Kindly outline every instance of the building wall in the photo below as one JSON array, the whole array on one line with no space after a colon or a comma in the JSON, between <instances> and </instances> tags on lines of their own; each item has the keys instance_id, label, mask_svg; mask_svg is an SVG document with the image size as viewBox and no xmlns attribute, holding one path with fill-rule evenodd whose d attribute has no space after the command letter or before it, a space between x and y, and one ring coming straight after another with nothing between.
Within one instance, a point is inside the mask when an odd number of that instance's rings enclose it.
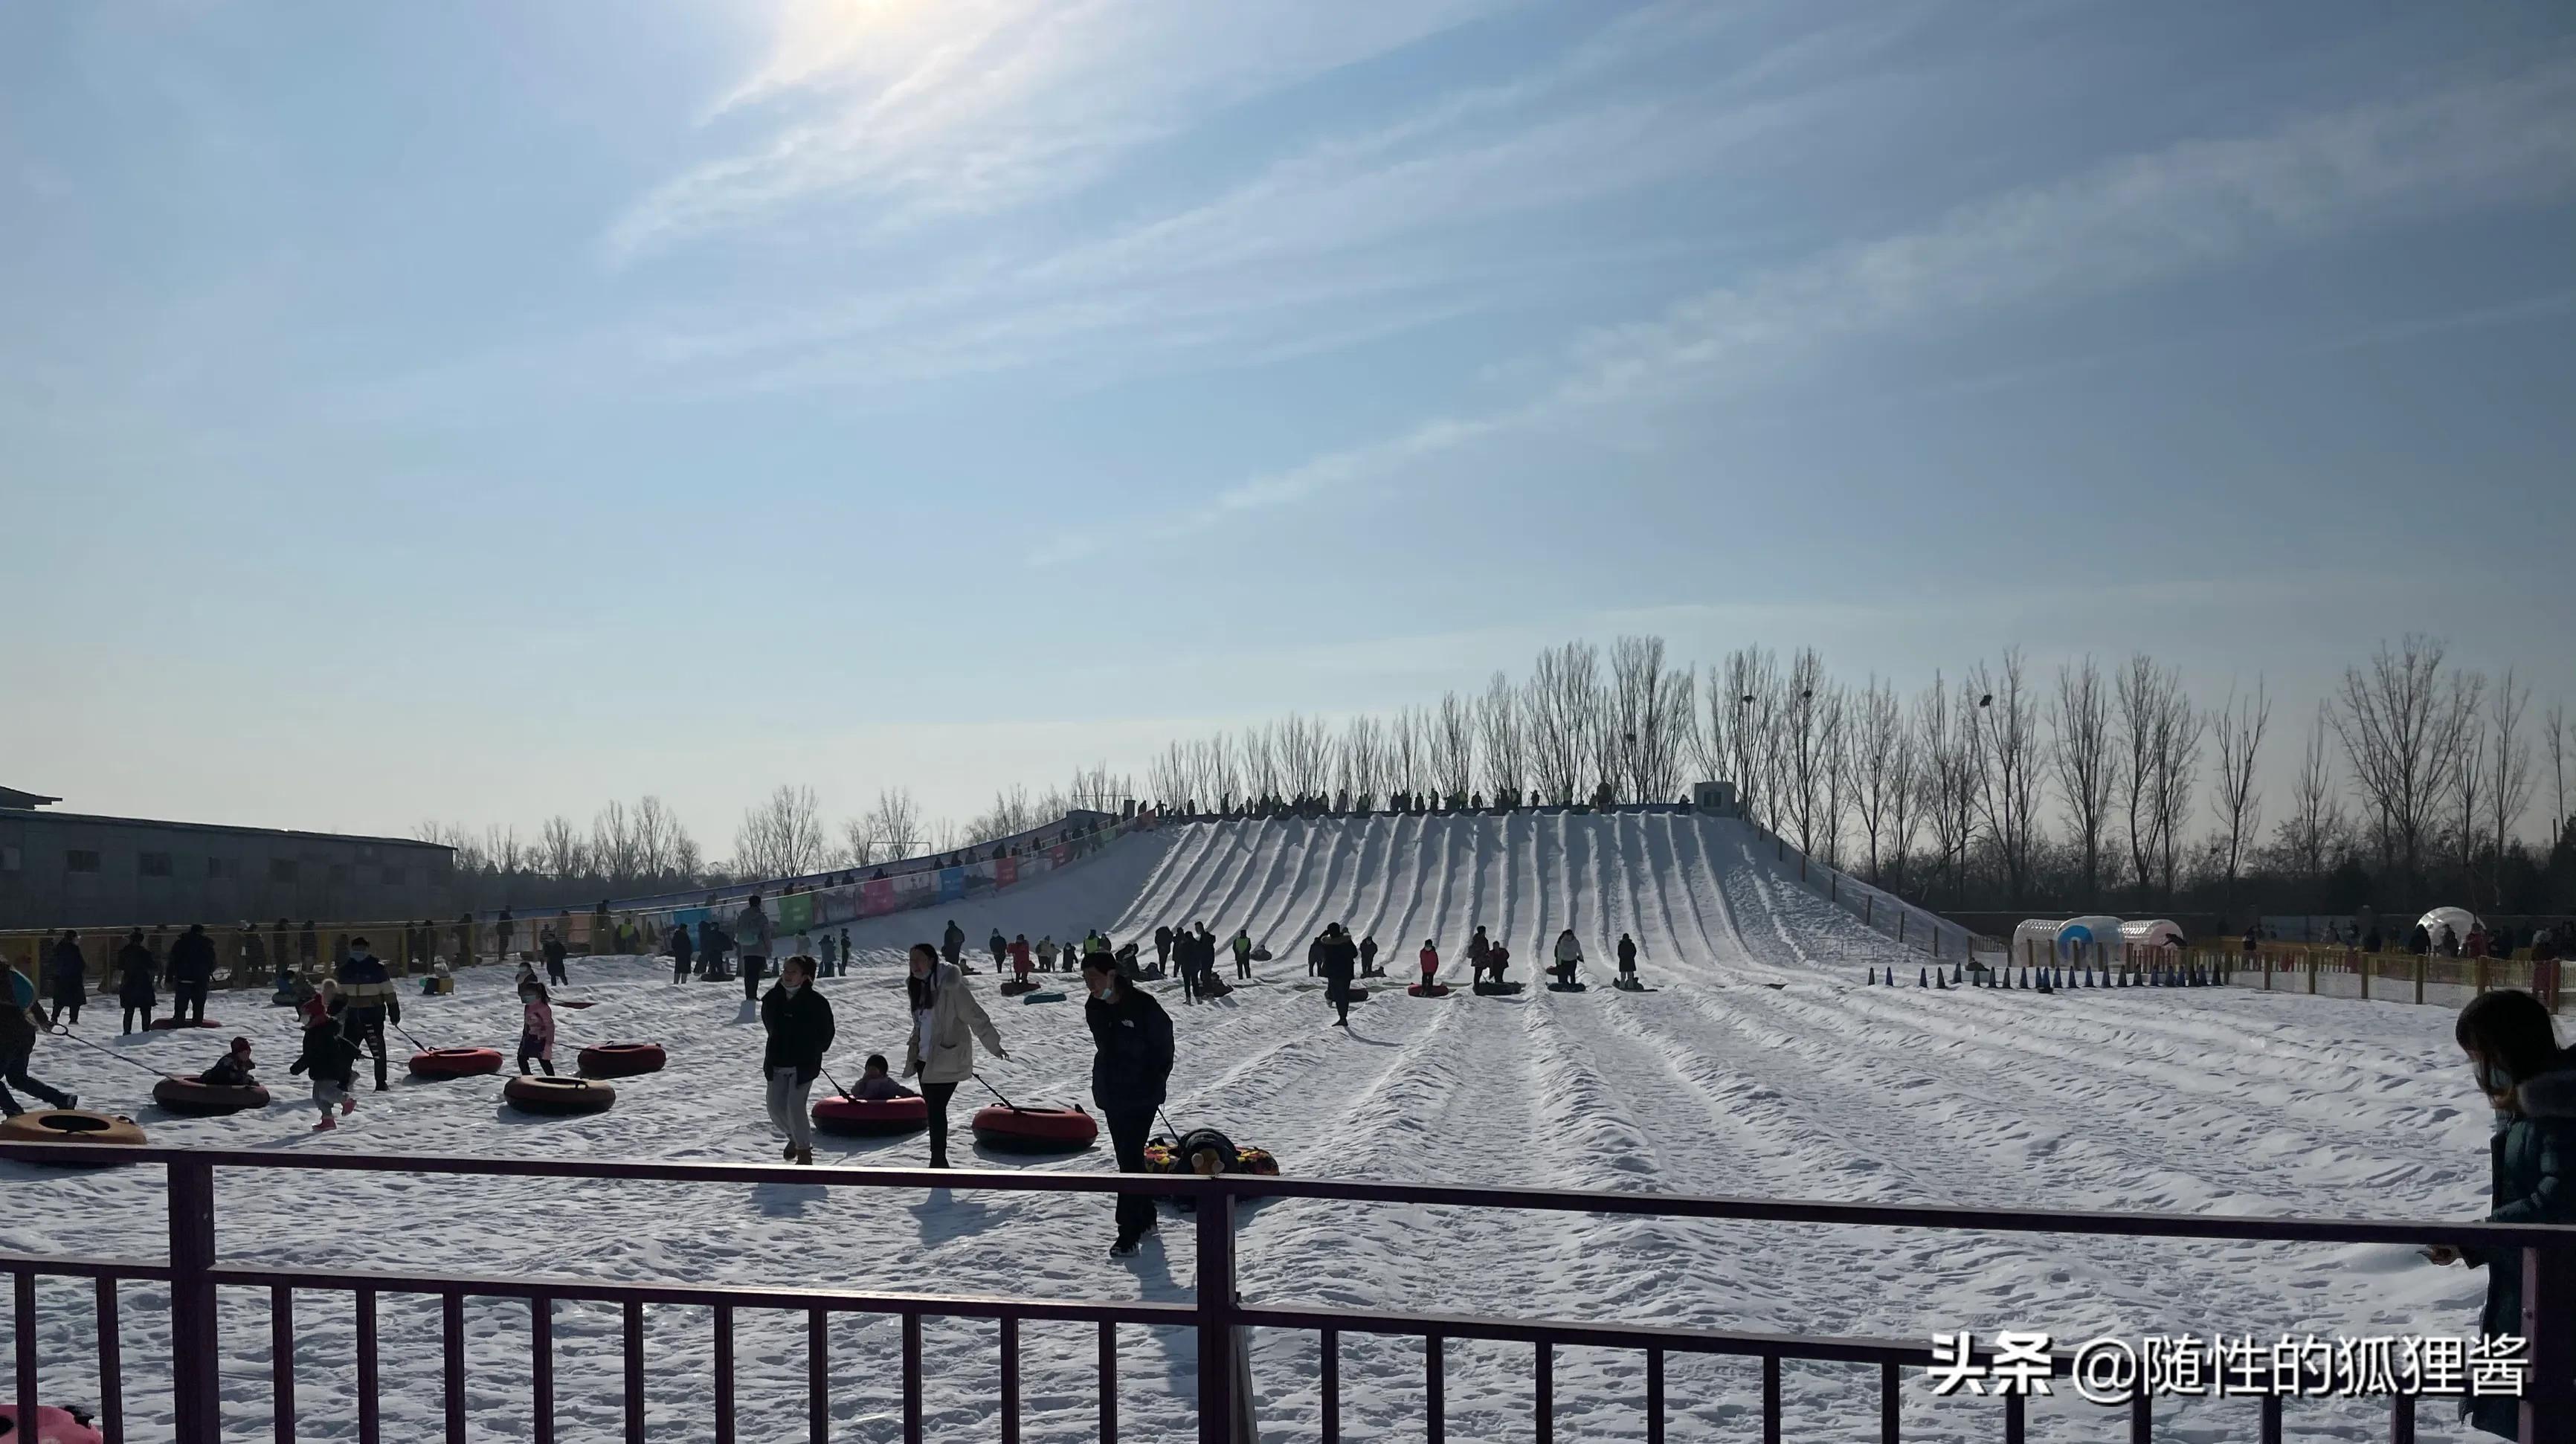
<instances>
[{"instance_id":1,"label":"building wall","mask_svg":"<svg viewBox=\"0 0 2576 1444\"><path fill-rule=\"evenodd\" d=\"M453 915L453 859L451 849L411 841L0 809L0 929L235 922L314 919L370 921Z\"/></svg>"}]
</instances>

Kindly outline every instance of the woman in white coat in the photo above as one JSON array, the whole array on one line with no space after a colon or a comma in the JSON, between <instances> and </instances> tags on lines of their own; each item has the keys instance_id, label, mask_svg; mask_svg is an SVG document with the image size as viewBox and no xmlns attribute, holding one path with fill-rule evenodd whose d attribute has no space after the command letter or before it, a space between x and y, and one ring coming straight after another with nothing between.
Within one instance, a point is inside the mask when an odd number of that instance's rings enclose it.
<instances>
[{"instance_id":1,"label":"woman in white coat","mask_svg":"<svg viewBox=\"0 0 2576 1444\"><path fill-rule=\"evenodd\" d=\"M980 1039L996 1058L1008 1058L993 1024L957 965L943 961L934 945L919 942L910 949L907 987L914 1024L908 1043L904 1077L918 1076L929 1116L930 1168L947 1169L947 1107L957 1087L975 1074L974 1040Z\"/></svg>"},{"instance_id":2,"label":"woman in white coat","mask_svg":"<svg viewBox=\"0 0 2576 1444\"><path fill-rule=\"evenodd\" d=\"M1580 945L1573 930L1568 928L1561 933L1554 946L1555 971L1561 983L1570 984L1576 982L1579 967L1583 960Z\"/></svg>"}]
</instances>

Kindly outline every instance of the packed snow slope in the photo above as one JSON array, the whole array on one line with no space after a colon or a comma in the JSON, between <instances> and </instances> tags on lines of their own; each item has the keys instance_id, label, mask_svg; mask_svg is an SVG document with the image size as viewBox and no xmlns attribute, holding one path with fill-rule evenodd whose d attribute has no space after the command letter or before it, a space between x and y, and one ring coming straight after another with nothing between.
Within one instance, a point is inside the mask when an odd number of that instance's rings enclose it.
<instances>
[{"instance_id":1,"label":"packed snow slope","mask_svg":"<svg viewBox=\"0 0 2576 1444\"><path fill-rule=\"evenodd\" d=\"M1179 1031L1170 1115L1276 1151L1291 1172L1329 1177L2043 1207L2462 1218L2483 1215L2487 1128L2442 1010L2236 990L1940 991L1912 987L1921 961L1781 874L1735 822L1682 816L1521 815L1180 824L1126 840L1077 868L955 910L975 949L989 934L1141 936L1158 923L1244 927L1281 956L1230 998L1197 1007L1156 983ZM2069 1344L2101 1332L2469 1333L2481 1277L2427 1266L2405 1249L2291 1247L1373 1209L1283 1199L1251 1209L1241 1229L1245 1294L1263 1300L1923 1339L1936 1329L2047 1329ZM647 1187L242 1171L219 1179L223 1255L230 1261L1184 1300L1193 1264L1188 1230L1170 1228L1135 1261L1112 1261L1106 1197L769 1187ZM778 1148L761 1113L758 1024L734 986L672 983L655 960L574 960L561 1046L646 1037L672 1049L666 1072L625 1082L610 1114L535 1121L498 1106L499 1081L394 1084L333 1135L310 1135L286 1013L230 996L216 1010L253 1038L282 1103L263 1114L200 1122L158 1116L137 1070L203 1068L229 1033L118 1039L103 1008L80 1031L123 1061L56 1039L39 1045L36 1071L145 1120L156 1141L262 1148L774 1161ZM1622 930L1639 942L1650 992L1411 1000L1390 986L1338 1030L1302 963L1305 939L1331 920L1377 936L1397 984L1428 937L1456 982L1474 923L1509 941L1524 980L1560 927L1574 927L1598 970ZM158 1258L166 1238L161 1178L146 1170L59 1174L7 1170L0 1249ZM949 919L934 910L853 925L859 968L823 985L840 1019L832 1070L848 1079L871 1050L900 1058L907 1020L894 960ZM1090 1045L1078 1003L1026 1006L992 996L990 972L974 978L1011 1051L984 1071L1022 1103L1086 1103ZM557 1319L559 1437L584 1444L620 1438L616 1314L565 1304ZM997 1438L993 1329L936 1320L926 1328L930 1438ZM1092 1438L1097 1408L1089 1330L1031 1325L1023 1337L1028 1439ZM835 1439L899 1438L898 1330L854 1318L833 1325ZM803 1437L803 1320L747 1314L739 1326L746 1441ZM1347 1438L1414 1437L1424 1399L1418 1345L1348 1336L1342 1371ZM525 1308L468 1302L475 1438L528 1438ZM704 1311L649 1310L651 1438L703 1437L711 1379ZM1528 1437L1529 1351L1452 1342L1447 1391L1451 1438ZM1556 1366L1560 1439L1642 1439L1642 1358L1568 1350ZM355 1438L346 1302L323 1295L298 1307L301 1439ZM1188 1438L1192 1340L1133 1328L1121 1339L1122 1436ZM439 1407L435 1300L385 1300L387 1438L432 1438ZM1675 1357L1667 1378L1674 1439L1754 1438L1760 1386L1753 1364ZM506 970L480 968L448 999L412 999L405 1022L425 1043L511 1046L519 1024ZM1792 1364L1784 1378L1792 1438L1875 1438L1873 1371ZM96 1398L88 1285L49 1280L40 1291L44 1388L71 1402ZM224 1391L232 1438L268 1438L265 1299L226 1297ZM156 1290L131 1285L123 1312L130 1438L166 1433L166 1324ZM1268 1438L1314 1437L1317 1341L1261 1336L1253 1367ZM1909 1385L1908 1440L1996 1438L1993 1401L1936 1402ZM2167 1403L2160 1439L2251 1438L2252 1402ZM2292 1434L2364 1438L2382 1405L2295 1402ZM2068 1399L2034 1409L2034 1439L2107 1438L2116 1418ZM920 1137L819 1147L825 1164L919 1163ZM1106 1149L1060 1161L984 1158L989 1167L1105 1171ZM2421 1438L2465 1438L2442 1409L2427 1409ZM1864 969L1895 965L1904 987L1863 987Z\"/></svg>"}]
</instances>

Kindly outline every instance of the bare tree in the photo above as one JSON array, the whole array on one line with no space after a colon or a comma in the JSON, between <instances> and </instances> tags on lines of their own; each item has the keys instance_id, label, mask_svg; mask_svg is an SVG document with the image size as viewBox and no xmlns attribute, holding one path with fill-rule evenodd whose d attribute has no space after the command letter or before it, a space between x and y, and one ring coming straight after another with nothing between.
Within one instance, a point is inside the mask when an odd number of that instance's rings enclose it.
<instances>
[{"instance_id":1,"label":"bare tree","mask_svg":"<svg viewBox=\"0 0 2576 1444\"><path fill-rule=\"evenodd\" d=\"M1583 795L1582 775L1592 756L1599 706L1598 649L1587 643L1573 642L1541 652L1525 690L1523 709L1538 790L1552 803L1565 806Z\"/></svg>"},{"instance_id":2,"label":"bare tree","mask_svg":"<svg viewBox=\"0 0 2576 1444\"><path fill-rule=\"evenodd\" d=\"M1336 779L1339 789L1350 797L1352 806L1363 806L1386 788L1385 779L1393 767L1387 755L1386 730L1374 715L1362 714L1352 717L1343 732L1337 754ZM1404 721L1408 735L1415 730L1409 716Z\"/></svg>"},{"instance_id":3,"label":"bare tree","mask_svg":"<svg viewBox=\"0 0 2576 1444\"><path fill-rule=\"evenodd\" d=\"M1475 789L1477 724L1475 703L1453 691L1444 693L1429 724L1428 770L1437 791L1462 799Z\"/></svg>"},{"instance_id":4,"label":"bare tree","mask_svg":"<svg viewBox=\"0 0 2576 1444\"><path fill-rule=\"evenodd\" d=\"M2119 795L2125 810L2132 875L2143 894L2161 878L2166 896L2170 897L2181 844L2178 836L2199 754L2201 725L2175 669L2159 668L2148 654L2135 654L2117 677L2115 691L2121 764Z\"/></svg>"},{"instance_id":5,"label":"bare tree","mask_svg":"<svg viewBox=\"0 0 2576 1444\"><path fill-rule=\"evenodd\" d=\"M1975 698L1963 681L1955 690L1938 675L1916 702L1914 729L1922 759L1923 811L1932 833L1936 870L1955 896L1964 880L1973 831L1976 776L1967 739L1969 724L1962 714L1972 711Z\"/></svg>"},{"instance_id":6,"label":"bare tree","mask_svg":"<svg viewBox=\"0 0 2576 1444\"><path fill-rule=\"evenodd\" d=\"M2491 769L2486 788L2492 818L2491 839L2499 869L2494 902L2503 904L2501 867L2514 829L2527 809L2534 787L2529 739L2521 730L2522 717L2530 697L2528 687L2517 688L2515 672L2509 667L2502 675L2491 710L2494 737L2489 749Z\"/></svg>"},{"instance_id":7,"label":"bare tree","mask_svg":"<svg viewBox=\"0 0 2576 1444\"><path fill-rule=\"evenodd\" d=\"M2312 887L2322 882L2327 870L2327 857L2346 824L2332 780L2326 743L2331 727L2328 705L2320 704L2309 728L2301 766L2293 782L2290 817L2283 822L2277 839L2301 877Z\"/></svg>"},{"instance_id":8,"label":"bare tree","mask_svg":"<svg viewBox=\"0 0 2576 1444\"><path fill-rule=\"evenodd\" d=\"M1924 769L1915 730L1899 715L1894 722L1896 734L1887 780L1886 835L1881 860L1873 866L1884 866L1887 885L1900 889L1906 886L1908 863L1920 824ZM1891 690L1889 700L1892 707L1896 700Z\"/></svg>"},{"instance_id":9,"label":"bare tree","mask_svg":"<svg viewBox=\"0 0 2576 1444\"><path fill-rule=\"evenodd\" d=\"M1207 806L1219 811L1230 810L1243 796L1244 784L1239 751L1230 734L1221 733L1202 744L1197 769L1202 780L1200 786L1209 799Z\"/></svg>"},{"instance_id":10,"label":"bare tree","mask_svg":"<svg viewBox=\"0 0 2576 1444\"><path fill-rule=\"evenodd\" d=\"M2423 849L2439 803L2451 790L2450 768L2456 765L2459 693L2439 686L2445 647L2439 640L2409 634L2394 651L2383 641L2368 666L2347 668L2331 715L2355 785L2369 805L2383 863L2399 867L2405 880L2420 880Z\"/></svg>"},{"instance_id":11,"label":"bare tree","mask_svg":"<svg viewBox=\"0 0 2576 1444\"><path fill-rule=\"evenodd\" d=\"M538 847L538 867L547 877L559 881L570 880L588 873L589 850L577 826L567 817L558 814L541 825Z\"/></svg>"},{"instance_id":12,"label":"bare tree","mask_svg":"<svg viewBox=\"0 0 2576 1444\"><path fill-rule=\"evenodd\" d=\"M1279 726L1278 737L1282 784L1287 792L1297 796L1321 796L1330 786L1331 744L1324 724L1293 713Z\"/></svg>"},{"instance_id":13,"label":"bare tree","mask_svg":"<svg viewBox=\"0 0 2576 1444\"><path fill-rule=\"evenodd\" d=\"M1911 790L1909 733L1894 688L1872 675L1865 687L1854 695L1848 735L1849 768L1869 879L1875 884L1885 876L1885 848L1892 828L1910 805L1903 795Z\"/></svg>"},{"instance_id":14,"label":"bare tree","mask_svg":"<svg viewBox=\"0 0 2576 1444\"><path fill-rule=\"evenodd\" d=\"M931 850L921 808L908 788L881 789L866 815L865 826L869 857L860 860L879 862L896 860Z\"/></svg>"},{"instance_id":15,"label":"bare tree","mask_svg":"<svg viewBox=\"0 0 2576 1444\"><path fill-rule=\"evenodd\" d=\"M2088 655L2080 663L2060 666L2050 717L2052 735L2049 754L2081 857L2082 897L2087 907L2100 904L2103 835L2108 823L2120 763L2111 746L2111 693L2094 659Z\"/></svg>"},{"instance_id":16,"label":"bare tree","mask_svg":"<svg viewBox=\"0 0 2576 1444\"><path fill-rule=\"evenodd\" d=\"M2037 699L2026 687L2022 655L2016 647L2004 652L2000 683L1980 662L1966 680L1978 695L1977 706L1968 712L1972 761L1977 773L1979 806L2006 877L2008 896L2018 903L2027 893L2036 838L2036 810L2043 762L2037 724Z\"/></svg>"},{"instance_id":17,"label":"bare tree","mask_svg":"<svg viewBox=\"0 0 2576 1444\"><path fill-rule=\"evenodd\" d=\"M1499 803L1522 787L1529 776L1519 695L1502 671L1492 673L1485 695L1479 705L1477 718L1486 789Z\"/></svg>"},{"instance_id":18,"label":"bare tree","mask_svg":"<svg viewBox=\"0 0 2576 1444\"><path fill-rule=\"evenodd\" d=\"M2241 697L2232 690L2223 706L2211 714L2207 724L2216 741L2220 765L2212 796L2220 822L2220 854L2222 881L2231 900L2248 849L2259 832L2262 807L2256 780L2258 757L2268 725L2270 702L2260 675L2252 695Z\"/></svg>"},{"instance_id":19,"label":"bare tree","mask_svg":"<svg viewBox=\"0 0 2576 1444\"><path fill-rule=\"evenodd\" d=\"M1245 785L1254 798L1276 798L1284 790L1276 736L1272 727L1266 724L1260 727L1247 729L1243 738L1242 750Z\"/></svg>"},{"instance_id":20,"label":"bare tree","mask_svg":"<svg viewBox=\"0 0 2576 1444\"><path fill-rule=\"evenodd\" d=\"M633 813L621 802L612 799L600 808L594 817L589 848L591 868L605 882L616 887L631 883L640 875L639 856Z\"/></svg>"},{"instance_id":21,"label":"bare tree","mask_svg":"<svg viewBox=\"0 0 2576 1444\"><path fill-rule=\"evenodd\" d=\"M1742 648L1728 653L1725 694L1733 719L1729 729L1734 773L1746 816L1776 831L1782 819L1773 785L1777 760L1781 751L1778 722L1781 697L1776 656L1766 648Z\"/></svg>"},{"instance_id":22,"label":"bare tree","mask_svg":"<svg viewBox=\"0 0 2576 1444\"><path fill-rule=\"evenodd\" d=\"M1839 798L1832 776L1838 752L1843 704L1840 689L1825 676L1819 652L1805 647L1793 656L1780 704L1787 769L1785 781L1787 814L1795 827L1799 849L1812 855L1833 852L1841 822L1831 804Z\"/></svg>"},{"instance_id":23,"label":"bare tree","mask_svg":"<svg viewBox=\"0 0 2576 1444\"><path fill-rule=\"evenodd\" d=\"M1684 751L1696 726L1692 701L1694 674L1688 670L1667 670L1664 665L1665 643L1661 637L1623 636L1615 640L1611 655L1610 718L1602 736L1618 766L1609 778L1635 801L1669 801L1678 785Z\"/></svg>"},{"instance_id":24,"label":"bare tree","mask_svg":"<svg viewBox=\"0 0 2576 1444\"><path fill-rule=\"evenodd\" d=\"M2483 675L2455 673L2449 678L2451 704L2460 708L2460 724L2449 732L2446 744L2453 824L2450 829L2464 900L2474 896L2476 846L2484 819L2487 737L2475 714L2485 689Z\"/></svg>"},{"instance_id":25,"label":"bare tree","mask_svg":"<svg viewBox=\"0 0 2576 1444\"><path fill-rule=\"evenodd\" d=\"M817 870L823 864L826 848L816 798L812 787L781 784L766 800L746 810L736 840L735 868L752 878L767 879L798 877Z\"/></svg>"},{"instance_id":26,"label":"bare tree","mask_svg":"<svg viewBox=\"0 0 2576 1444\"><path fill-rule=\"evenodd\" d=\"M1701 723L1691 728L1691 762L1702 780L1731 780L1733 723L1736 715L1736 700L1728 694L1724 674L1718 666L1711 664L1706 668L1703 680L1704 714Z\"/></svg>"},{"instance_id":27,"label":"bare tree","mask_svg":"<svg viewBox=\"0 0 2576 1444\"><path fill-rule=\"evenodd\" d=\"M1190 747L1175 739L1169 742L1149 763L1147 773L1147 790L1162 807L1177 810L1196 795L1192 782L1193 770Z\"/></svg>"},{"instance_id":28,"label":"bare tree","mask_svg":"<svg viewBox=\"0 0 2576 1444\"><path fill-rule=\"evenodd\" d=\"M2545 715L2546 746L2552 775L2554 803L2550 824L2548 842L2553 851L2567 827L2568 811L2567 780L2567 744L2571 734L2563 703L2553 703Z\"/></svg>"},{"instance_id":29,"label":"bare tree","mask_svg":"<svg viewBox=\"0 0 2576 1444\"><path fill-rule=\"evenodd\" d=\"M685 824L658 795L645 795L636 806L634 827L638 862L643 874L657 882L688 880L695 868L683 870L678 863L681 845L689 840Z\"/></svg>"}]
</instances>

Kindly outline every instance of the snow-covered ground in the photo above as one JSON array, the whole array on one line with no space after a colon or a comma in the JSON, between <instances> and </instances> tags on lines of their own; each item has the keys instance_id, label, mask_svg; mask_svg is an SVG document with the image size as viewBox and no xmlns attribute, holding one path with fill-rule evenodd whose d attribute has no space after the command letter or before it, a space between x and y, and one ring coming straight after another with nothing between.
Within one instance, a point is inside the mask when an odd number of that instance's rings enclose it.
<instances>
[{"instance_id":1,"label":"snow-covered ground","mask_svg":"<svg viewBox=\"0 0 2576 1444\"><path fill-rule=\"evenodd\" d=\"M1246 928L1280 953L1251 988L1198 1008L1165 991L1180 1037L1171 1115L1277 1151L1290 1172L1335 1177L2035 1207L2466 1218L2483 1213L2486 1124L2440 1009L2237 990L1923 991L1911 986L1920 960L1782 874L1724 819L1521 815L1186 824L1131 838L1066 874L955 909L974 947L992 927L1061 939L1099 925L1126 939L1163 922ZM1382 1210L1282 1199L1251 1210L1241 1236L1248 1299L1915 1338L1943 1329L2043 1328L2069 1343L2099 1333L2469 1333L2480 1276L2426 1266L2404 1248L2195 1243ZM344 1174L221 1175L221 1247L226 1260L1186 1301L1193 1260L1186 1228L1113 1262L1108 1198L777 1187L610 1186ZM628 1082L608 1115L541 1122L498 1106L499 1078L366 1092L348 1127L315 1138L308 1105L200 1122L157 1116L143 1075L55 1039L39 1045L36 1072L144 1120L157 1143L758 1161L777 1156L759 1104L758 1027L733 986L673 985L657 960L574 960L561 1061L583 1042L652 1038L673 1052L666 1072ZM1653 992L1370 1000L1344 1036L1303 971L1303 940L1330 920L1377 936L1397 977L1431 936L1459 981L1473 922L1510 941L1523 980L1560 927L1574 927L1598 968L1621 930L1635 935ZM159 1257L166 1223L157 1171L45 1174L7 1168L0 1249ZM933 910L853 925L862 963L826 986L840 1018L833 1069L847 1079L870 1050L899 1056L905 1020L894 960L950 916ZM1013 1055L986 1071L1021 1102L1085 1102L1089 1046L1077 1004L1021 1006L985 994ZM565 1304L557 1315L559 1437L584 1444L620 1437L616 1314ZM930 1438L991 1439L997 1376L992 1326L933 1321L925 1330ZM744 1440L803 1438L804 1320L756 1313L739 1321ZM526 1312L519 1304L468 1302L475 1438L527 1438ZM1025 1329L1027 1439L1090 1438L1096 1417L1088 1326ZM896 1329L852 1318L833 1326L835 1439L899 1438ZM711 1380L704 1310L648 1311L652 1438L701 1438ZM1350 1337L1342 1368L1346 1438L1411 1437L1423 1402L1418 1345ZM1451 1438L1527 1437L1529 1351L1452 1342L1447 1391ZM1194 1386L1190 1334L1127 1329L1121 1361L1123 1437L1180 1439ZM386 1438L432 1438L440 1405L434 1300L384 1300ZM1568 1350L1556 1368L1560 1439L1642 1439L1642 1358ZM301 1439L354 1439L350 1324L343 1300L300 1303ZM1675 1357L1668 1378L1672 1439L1752 1438L1759 1394L1754 1364ZM1874 1371L1790 1364L1783 1380L1792 1438L1875 1438ZM450 999L412 999L405 1021L425 1042L511 1046L517 1023L506 970L481 968ZM1316 1340L1261 1336L1252 1363L1267 1438L1314 1437ZM233 1438L267 1438L266 1301L226 1297L224 1391ZM128 1286L124 1338L130 1438L166 1433L166 1324L154 1290ZM49 1281L39 1293L48 1396L95 1399L88 1286ZM299 1098L288 1015L239 995L216 1009L251 1035L280 1098ZM1907 1439L1996 1438L1999 1406L1908 1392ZM81 1031L151 1068L202 1068L230 1032L117 1040L105 1009ZM2251 1438L2252 1402L2165 1403L2160 1439ZM2293 1437L2383 1437L2383 1405L2293 1402ZM2034 1439L2102 1439L2113 1417L2069 1399L2033 1409ZM818 1162L919 1162L922 1139L822 1142ZM993 1166L1106 1170L1107 1149L1066 1160ZM2466 1438L2436 1405L2419 1438ZM1906 986L1864 988L1863 969L1894 964Z\"/></svg>"}]
</instances>

